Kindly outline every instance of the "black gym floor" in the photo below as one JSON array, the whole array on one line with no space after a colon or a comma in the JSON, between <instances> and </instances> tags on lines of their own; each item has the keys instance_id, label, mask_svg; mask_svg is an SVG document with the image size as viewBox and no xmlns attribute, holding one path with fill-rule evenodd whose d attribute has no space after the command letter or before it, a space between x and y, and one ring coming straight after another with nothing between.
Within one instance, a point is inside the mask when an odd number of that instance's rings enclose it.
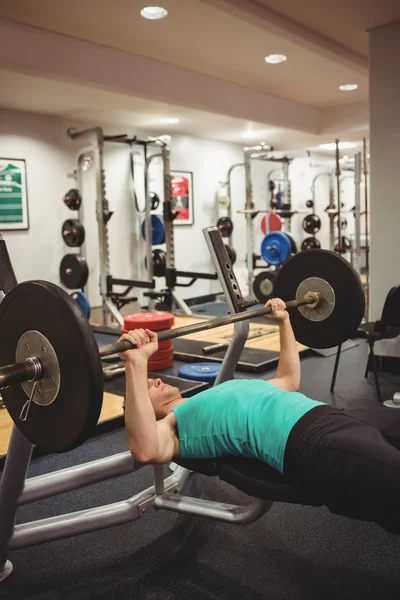
<instances>
[{"instance_id":1,"label":"black gym floor","mask_svg":"<svg viewBox=\"0 0 400 600\"><path fill-rule=\"evenodd\" d=\"M14 566L14 574L0 585L0 598L10 599L73 600L95 599L186 600L222 599L227 600L329 600L333 599L398 600L400 592L400 537L388 533L373 525L332 515L324 508L311 508L293 505L275 504L263 518L249 526L234 526L164 512L152 513L140 520L124 526L14 552L10 556ZM377 406L373 384L363 378L367 347L362 343L343 354L334 397L328 392L334 358L307 357L302 362L302 392L340 407ZM18 521L22 522L114 502L128 497L151 483L151 467L146 467L143 471L23 507L19 510ZM38 459L31 465L29 476L37 475L126 450L125 432L121 429L92 440L70 453ZM238 491L214 479L195 475L185 493L235 503L246 502L246 497ZM400 378L384 375L382 379L383 396L389 398L400 386Z\"/></svg>"}]
</instances>

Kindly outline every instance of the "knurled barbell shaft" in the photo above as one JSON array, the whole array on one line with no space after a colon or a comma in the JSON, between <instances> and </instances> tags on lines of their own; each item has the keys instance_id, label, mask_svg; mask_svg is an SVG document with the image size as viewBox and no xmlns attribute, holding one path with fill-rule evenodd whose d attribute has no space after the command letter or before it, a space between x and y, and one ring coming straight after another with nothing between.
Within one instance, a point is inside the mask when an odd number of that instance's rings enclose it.
<instances>
[{"instance_id":1,"label":"knurled barbell shaft","mask_svg":"<svg viewBox=\"0 0 400 600\"><path fill-rule=\"evenodd\" d=\"M23 363L17 363L1 367L0 370L0 389L7 387L12 384L17 383L21 383L27 381L31 381L37 378L37 367L33 362L27 361Z\"/></svg>"},{"instance_id":2,"label":"knurled barbell shaft","mask_svg":"<svg viewBox=\"0 0 400 600\"><path fill-rule=\"evenodd\" d=\"M272 308L270 306L257 309L251 310L222 317L209 319L203 322L185 326L179 328L162 331L158 333L158 340L159 342L173 339L194 333L196 333L251 319L266 316L272 313ZM123 340L118 342L104 346L100 348L100 357L106 357L118 353L124 352L134 347L128 340ZM319 296L311 292L310 295L306 295L304 300L298 301L294 300L286 302L286 308L290 309L314 303Z\"/></svg>"}]
</instances>

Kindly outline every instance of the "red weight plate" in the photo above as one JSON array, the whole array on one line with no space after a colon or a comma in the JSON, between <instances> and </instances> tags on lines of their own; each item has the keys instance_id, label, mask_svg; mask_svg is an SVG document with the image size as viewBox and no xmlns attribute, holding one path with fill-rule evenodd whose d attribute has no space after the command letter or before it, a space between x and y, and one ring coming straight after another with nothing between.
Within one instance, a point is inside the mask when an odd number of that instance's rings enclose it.
<instances>
[{"instance_id":1,"label":"red weight plate","mask_svg":"<svg viewBox=\"0 0 400 600\"><path fill-rule=\"evenodd\" d=\"M154 331L158 331L170 329L174 323L174 315L167 312L145 312L141 313L128 315L124 317L124 327L129 330L140 328L147 329Z\"/></svg>"},{"instance_id":2,"label":"red weight plate","mask_svg":"<svg viewBox=\"0 0 400 600\"><path fill-rule=\"evenodd\" d=\"M162 350L167 350L167 349L171 350L172 349L173 351L173 341L171 340L166 340L158 343L158 347L159 351ZM121 330L121 335L127 333L130 331L122 327Z\"/></svg>"},{"instance_id":3,"label":"red weight plate","mask_svg":"<svg viewBox=\"0 0 400 600\"><path fill-rule=\"evenodd\" d=\"M269 216L269 232L276 231L281 231L282 227L282 221L278 214L272 213ZM267 233L266 226L266 216L264 216L261 221L261 229L264 235L268 234Z\"/></svg>"},{"instance_id":4,"label":"red weight plate","mask_svg":"<svg viewBox=\"0 0 400 600\"><path fill-rule=\"evenodd\" d=\"M170 359L166 359L158 361L151 361L151 359L148 363L148 370L151 371L157 371L161 370L166 369L172 366L173 360L171 357Z\"/></svg>"},{"instance_id":5,"label":"red weight plate","mask_svg":"<svg viewBox=\"0 0 400 600\"><path fill-rule=\"evenodd\" d=\"M162 360L171 359L173 356L174 352L173 348L169 348L171 349L159 349L156 353L152 355L150 359L151 361L156 360Z\"/></svg>"}]
</instances>

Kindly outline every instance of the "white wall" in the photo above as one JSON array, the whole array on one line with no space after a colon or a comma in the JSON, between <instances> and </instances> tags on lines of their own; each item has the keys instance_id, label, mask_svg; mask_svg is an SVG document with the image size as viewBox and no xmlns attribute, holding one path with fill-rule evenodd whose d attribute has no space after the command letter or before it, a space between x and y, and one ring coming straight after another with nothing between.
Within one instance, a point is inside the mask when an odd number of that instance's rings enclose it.
<instances>
[{"instance_id":1,"label":"white wall","mask_svg":"<svg viewBox=\"0 0 400 600\"><path fill-rule=\"evenodd\" d=\"M0 157L25 158L27 163L30 227L28 231L4 232L18 280L44 278L59 284L59 264L63 255L71 251L64 244L61 237L61 226L64 220L75 216L62 202L63 193L76 184L67 175L73 171L77 154L83 142L71 142L66 135L66 128L75 124L57 118L4 110L0 115ZM202 232L203 228L215 223L217 218L217 191L231 165L244 161L242 149L237 146L193 137L175 136L171 146L171 170L193 171L194 191L194 226L175 226L176 269L212 272L212 265ZM145 246L141 238L140 227L143 217L135 212L129 166L129 148L123 145L108 143L105 152L106 186L110 208L114 213L109 223L110 261L112 275L121 278L145 278L144 263ZM89 299L93 306L100 304L98 284L99 276L98 239L95 209L94 169L89 169L84 176L84 198L87 260L89 267ZM313 178L317 173L334 167L333 162L325 159L296 158L290 165L293 208L305 209L305 201L311 197L310 190ZM238 256L237 271L240 282L243 286L246 280L244 267L246 250L245 217L236 213L245 205L244 169L238 168L232 174L232 214L234 223L233 244ZM267 175L277 164L256 161L252 163L253 197L256 208L265 209L268 198ZM324 210L329 201L328 178L318 180L316 212L322 217L323 226L317 236L325 248L329 243L329 220ZM182 297L193 297L219 291L219 282L200 280L190 288L178 289ZM135 180L139 205L143 207L143 157L139 150L135 158ZM154 159L150 173L150 189L162 196L162 173L160 159ZM352 179L342 183L342 199L348 209L354 205L354 185ZM292 221L292 233L298 245L307 236L300 226L304 215L295 215ZM259 252L262 236L260 226L261 214L254 219L255 237L255 252ZM124 133L146 137L146 132L124 130L120 127L105 127L107 133ZM349 233L354 225L349 214ZM160 279L157 287L162 287L165 279ZM80 129L88 126L80 123Z\"/></svg>"},{"instance_id":2,"label":"white wall","mask_svg":"<svg viewBox=\"0 0 400 600\"><path fill-rule=\"evenodd\" d=\"M61 237L61 226L69 211L64 206L61 200L67 188L72 186L67 176L71 169L70 154L66 148L65 135L60 125L60 119L9 111L0 111L0 157L25 159L27 170L28 202L30 228L26 231L7 231L1 232L7 243L18 281L30 279L47 279L58 282L58 271L60 260L66 250Z\"/></svg>"},{"instance_id":3,"label":"white wall","mask_svg":"<svg viewBox=\"0 0 400 600\"><path fill-rule=\"evenodd\" d=\"M370 117L371 191L371 247L370 264L371 272L370 315L372 319L379 318L385 297L391 287L400 283L400 271L399 266L400 247L399 224L400 219L399 186L400 124L400 87L399 68L400 38L400 22L374 29L370 33ZM396 342L380 344L379 352L385 354L400 356L400 343Z\"/></svg>"}]
</instances>

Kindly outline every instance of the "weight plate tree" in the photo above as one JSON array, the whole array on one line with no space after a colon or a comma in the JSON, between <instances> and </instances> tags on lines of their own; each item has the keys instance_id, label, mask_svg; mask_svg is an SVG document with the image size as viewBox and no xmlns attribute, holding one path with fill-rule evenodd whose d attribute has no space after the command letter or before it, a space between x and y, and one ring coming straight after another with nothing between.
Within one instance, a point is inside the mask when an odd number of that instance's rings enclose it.
<instances>
[{"instance_id":1,"label":"weight plate tree","mask_svg":"<svg viewBox=\"0 0 400 600\"><path fill-rule=\"evenodd\" d=\"M0 327L3 335L0 349L0 376L0 386L6 406L15 424L32 443L47 451L60 452L76 447L89 436L98 420L102 405L103 379L101 359L133 348L129 341L123 340L98 349L94 335L83 313L68 293L51 283L39 281L21 283L11 290L0 305ZM279 272L274 294L284 299L291 314L291 321L296 338L302 344L316 348L328 348L342 343L356 332L364 314L365 302L361 281L349 263L336 253L320 250L314 250L295 255L289 259ZM160 331L158 335L160 342L242 321L269 315L272 307L264 307L206 320L180 328ZM230 264L225 264L226 274L232 273Z\"/></svg>"}]
</instances>

